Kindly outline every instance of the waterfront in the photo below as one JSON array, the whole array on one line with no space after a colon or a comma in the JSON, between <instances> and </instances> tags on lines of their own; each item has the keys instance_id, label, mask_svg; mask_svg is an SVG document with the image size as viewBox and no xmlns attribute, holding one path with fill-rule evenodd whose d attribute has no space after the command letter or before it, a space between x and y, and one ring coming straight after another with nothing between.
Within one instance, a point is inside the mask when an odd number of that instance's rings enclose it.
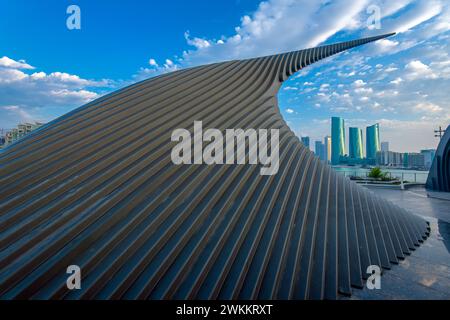
<instances>
[{"instance_id":1,"label":"waterfront","mask_svg":"<svg viewBox=\"0 0 450 320\"><path fill-rule=\"evenodd\" d=\"M426 183L428 175L428 171L410 170L405 169L401 169L381 168L382 172L388 172L389 176L394 178L394 177L404 181L420 183ZM366 168L346 166L333 166L334 169L345 176L349 176L366 177L370 171L370 169Z\"/></svg>"}]
</instances>

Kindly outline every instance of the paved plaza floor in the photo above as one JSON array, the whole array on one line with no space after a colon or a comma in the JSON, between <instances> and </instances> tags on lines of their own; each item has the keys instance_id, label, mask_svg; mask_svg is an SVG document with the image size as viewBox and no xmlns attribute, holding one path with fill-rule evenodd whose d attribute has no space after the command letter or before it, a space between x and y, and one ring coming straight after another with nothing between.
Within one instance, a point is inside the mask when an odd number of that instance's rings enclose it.
<instances>
[{"instance_id":1,"label":"paved plaza floor","mask_svg":"<svg viewBox=\"0 0 450 320\"><path fill-rule=\"evenodd\" d=\"M381 278L381 289L369 290L366 286L362 290L354 288L352 297L342 297L342 299L444 299L450 299L450 201L442 200L428 197L425 189L421 187L416 187L406 190L399 190L369 187L370 190L378 195L415 214L422 216L430 222L431 230L430 237L410 255L390 270L384 272Z\"/></svg>"}]
</instances>

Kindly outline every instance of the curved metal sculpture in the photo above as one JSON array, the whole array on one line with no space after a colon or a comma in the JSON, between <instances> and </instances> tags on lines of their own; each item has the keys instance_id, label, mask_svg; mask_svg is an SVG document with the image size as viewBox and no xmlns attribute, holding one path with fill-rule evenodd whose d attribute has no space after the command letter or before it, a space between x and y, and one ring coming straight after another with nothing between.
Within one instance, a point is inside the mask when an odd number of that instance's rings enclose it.
<instances>
[{"instance_id":1,"label":"curved metal sculpture","mask_svg":"<svg viewBox=\"0 0 450 320\"><path fill-rule=\"evenodd\" d=\"M446 192L450 192L450 126L448 126L444 134L439 143L427 180L426 185L427 189L435 191Z\"/></svg>"},{"instance_id":2,"label":"curved metal sculpture","mask_svg":"<svg viewBox=\"0 0 450 320\"><path fill-rule=\"evenodd\" d=\"M387 36L375 37L253 59L217 63L174 72L141 82L101 98L63 116L7 148L0 155L0 294L2 298L131 299L192 298L228 298L335 299L339 293L351 294L351 287L362 287L368 265L377 265L388 269L421 243L430 232L426 222L337 174L303 146L279 113L276 94L284 80L309 64L337 53ZM174 129L192 127L194 120L202 120L206 128L274 128L280 131L280 166L277 175L261 176L257 165L176 165L171 162L171 133ZM66 267L77 264L82 269L82 289L70 291L66 286Z\"/></svg>"}]
</instances>

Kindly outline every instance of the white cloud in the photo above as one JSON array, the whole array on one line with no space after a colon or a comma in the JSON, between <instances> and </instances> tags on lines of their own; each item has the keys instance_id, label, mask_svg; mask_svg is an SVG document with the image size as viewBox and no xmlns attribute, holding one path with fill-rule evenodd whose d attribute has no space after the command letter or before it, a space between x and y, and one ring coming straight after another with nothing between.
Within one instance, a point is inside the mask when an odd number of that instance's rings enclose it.
<instances>
[{"instance_id":1,"label":"white cloud","mask_svg":"<svg viewBox=\"0 0 450 320\"><path fill-rule=\"evenodd\" d=\"M366 85L366 81L365 83L362 79L357 79L359 80L355 80L353 83L353 86L357 87L361 87L365 85Z\"/></svg>"},{"instance_id":2,"label":"white cloud","mask_svg":"<svg viewBox=\"0 0 450 320\"><path fill-rule=\"evenodd\" d=\"M287 108L286 111L286 113L290 114L294 113L294 110L290 108Z\"/></svg>"},{"instance_id":3,"label":"white cloud","mask_svg":"<svg viewBox=\"0 0 450 320\"><path fill-rule=\"evenodd\" d=\"M410 10L404 14L402 19L392 25L398 33L402 33L407 31L434 17L439 14L442 10L442 6L440 1L428 0L430 1L419 1L417 6Z\"/></svg>"},{"instance_id":4,"label":"white cloud","mask_svg":"<svg viewBox=\"0 0 450 320\"><path fill-rule=\"evenodd\" d=\"M387 39L381 39L375 43L375 47L376 46L378 51L376 52L379 54L388 52L393 50L393 48L397 46L399 43L398 41L394 41Z\"/></svg>"},{"instance_id":5,"label":"white cloud","mask_svg":"<svg viewBox=\"0 0 450 320\"><path fill-rule=\"evenodd\" d=\"M50 120L47 115L46 108L56 108L55 115L60 115L68 111L72 108L79 106L99 97L99 93L92 91L91 87L102 88L111 88L114 84L112 81L104 79L100 81L84 79L76 75L63 72L52 72L48 74L43 71L30 73L26 71L32 69L22 60L17 61L4 56L1 60L3 64L0 68L0 106L4 111L0 124L4 127L13 127L18 123L24 121L46 121Z\"/></svg>"},{"instance_id":6,"label":"white cloud","mask_svg":"<svg viewBox=\"0 0 450 320\"><path fill-rule=\"evenodd\" d=\"M416 104L414 108L419 112L431 113L435 113L443 111L443 108L438 105L432 103L426 102L424 103L420 103Z\"/></svg>"},{"instance_id":7,"label":"white cloud","mask_svg":"<svg viewBox=\"0 0 450 320\"><path fill-rule=\"evenodd\" d=\"M211 44L211 42L207 40L195 37L193 38L190 37L189 31L186 31L184 35L186 40L188 44L197 48L197 49L201 49L209 47ZM225 43L221 40L215 43L218 44L222 44Z\"/></svg>"},{"instance_id":8,"label":"white cloud","mask_svg":"<svg viewBox=\"0 0 450 320\"><path fill-rule=\"evenodd\" d=\"M394 80L390 81L391 84L395 84L396 85L400 84L403 80L402 78L398 77Z\"/></svg>"},{"instance_id":9,"label":"white cloud","mask_svg":"<svg viewBox=\"0 0 450 320\"><path fill-rule=\"evenodd\" d=\"M406 79L410 80L423 79L433 79L437 77L435 73L431 70L429 66L423 63L419 60L414 60L412 61L411 61L405 65L406 75L405 74Z\"/></svg>"},{"instance_id":10,"label":"white cloud","mask_svg":"<svg viewBox=\"0 0 450 320\"><path fill-rule=\"evenodd\" d=\"M359 99L361 102L365 102L369 101L370 98L366 96L364 96Z\"/></svg>"},{"instance_id":11,"label":"white cloud","mask_svg":"<svg viewBox=\"0 0 450 320\"><path fill-rule=\"evenodd\" d=\"M6 68L7 69L0 69L0 84L3 83L7 83L16 82L24 79L28 77L25 73L19 70Z\"/></svg>"},{"instance_id":12,"label":"white cloud","mask_svg":"<svg viewBox=\"0 0 450 320\"><path fill-rule=\"evenodd\" d=\"M355 89L354 92L358 94L363 94L367 95L368 94L372 94L374 89L370 88L359 87Z\"/></svg>"},{"instance_id":13,"label":"white cloud","mask_svg":"<svg viewBox=\"0 0 450 320\"><path fill-rule=\"evenodd\" d=\"M384 70L384 71L388 73L398 70L398 68L394 67L389 67Z\"/></svg>"},{"instance_id":14,"label":"white cloud","mask_svg":"<svg viewBox=\"0 0 450 320\"><path fill-rule=\"evenodd\" d=\"M321 1L298 0L269 0L259 4L258 8L253 14L242 17L240 25L235 28L235 34L221 37L222 42L220 43L198 37L191 38L190 33L185 34L188 44L194 46L195 50L186 51L183 56L185 65L196 65L204 63L265 55L283 51L315 46L323 42L341 30L354 28L354 19L358 18L359 12L364 12L369 0L361 0L356 2L351 0L336 0L323 5Z\"/></svg>"},{"instance_id":15,"label":"white cloud","mask_svg":"<svg viewBox=\"0 0 450 320\"><path fill-rule=\"evenodd\" d=\"M61 99L65 100L68 98L75 98L75 99L86 103L98 97L97 93L86 90L77 90L79 91L73 90L63 89L61 90L51 90L50 93L51 96L57 99Z\"/></svg>"},{"instance_id":16,"label":"white cloud","mask_svg":"<svg viewBox=\"0 0 450 320\"><path fill-rule=\"evenodd\" d=\"M26 63L25 60L21 60L17 61L10 58L6 56L2 56L4 57L0 58L0 67L10 68L19 69L34 69L34 67Z\"/></svg>"},{"instance_id":17,"label":"white cloud","mask_svg":"<svg viewBox=\"0 0 450 320\"><path fill-rule=\"evenodd\" d=\"M149 61L150 68L140 68L138 72L132 77L134 81L138 81L153 77L160 74L171 72L178 70L181 66L175 63L170 59L166 59L164 64L161 66L157 63L155 59L151 58Z\"/></svg>"},{"instance_id":18,"label":"white cloud","mask_svg":"<svg viewBox=\"0 0 450 320\"><path fill-rule=\"evenodd\" d=\"M0 107L0 111L2 114L0 121L0 126L8 129L12 127L11 122L15 124L26 122L40 121L39 119L24 108L14 105L9 105ZM1 111L2 108L5 111Z\"/></svg>"}]
</instances>

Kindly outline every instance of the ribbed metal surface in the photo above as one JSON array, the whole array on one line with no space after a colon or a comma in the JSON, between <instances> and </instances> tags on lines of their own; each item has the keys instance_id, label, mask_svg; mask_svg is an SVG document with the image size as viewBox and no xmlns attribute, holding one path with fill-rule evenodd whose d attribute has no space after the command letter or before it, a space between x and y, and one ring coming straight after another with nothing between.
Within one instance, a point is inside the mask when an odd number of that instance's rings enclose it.
<instances>
[{"instance_id":1,"label":"ribbed metal surface","mask_svg":"<svg viewBox=\"0 0 450 320\"><path fill-rule=\"evenodd\" d=\"M443 192L450 192L450 126L448 126L444 134L439 143L427 180L426 187L431 190Z\"/></svg>"},{"instance_id":2,"label":"ribbed metal surface","mask_svg":"<svg viewBox=\"0 0 450 320\"><path fill-rule=\"evenodd\" d=\"M282 82L295 72L316 61L347 49L388 36L381 36L259 58L213 64L175 72L144 81L94 101L52 122L1 152L0 200L0 294L2 298L130 299L193 298L228 298L336 299L338 292L350 294L352 286L362 287L368 265L376 264L388 269L422 242L428 231L425 221L376 196L337 174L305 148L286 124L278 110L276 94ZM193 120L202 120L204 128L275 128L280 130L280 168L276 175L262 176L258 165L174 165L171 161L171 133L176 128L192 128ZM74 263L82 268L82 289L70 291L66 288L66 267Z\"/></svg>"}]
</instances>

